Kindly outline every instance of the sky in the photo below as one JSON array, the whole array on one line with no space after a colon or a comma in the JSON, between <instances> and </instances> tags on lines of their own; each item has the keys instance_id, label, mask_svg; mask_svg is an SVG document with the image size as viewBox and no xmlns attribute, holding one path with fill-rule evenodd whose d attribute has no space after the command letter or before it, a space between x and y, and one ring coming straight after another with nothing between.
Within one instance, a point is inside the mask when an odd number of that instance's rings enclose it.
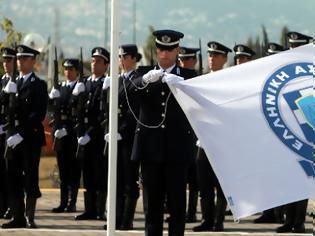
<instances>
[{"instance_id":1,"label":"sky","mask_svg":"<svg viewBox=\"0 0 315 236\"><path fill-rule=\"evenodd\" d=\"M315 23L314 18L315 0L218 0L158 0L121 0L120 15L120 43L133 43L133 19L136 19L136 42L139 46L143 45L149 33L148 26L152 26L156 29L173 29L183 32L185 36L181 43L183 46L198 47L199 37L202 42L203 51L206 51L206 45L208 41L218 41L232 48L237 43L246 43L248 37L255 37L261 34L262 24L266 27L270 41L279 42L281 29L286 25L289 29L313 36L315 35ZM105 12L105 2L110 6L110 0L0 0L0 17L6 16L12 20L16 29L26 34L31 33L39 33L46 41L49 36L55 35L56 12L59 12L59 23L58 32L61 46L65 52L65 56L73 56L79 54L79 48L82 46L87 54L94 46L102 46L109 47L110 42L105 40L106 19L110 20L110 11ZM0 32L0 41L4 34ZM133 4L136 10L134 15Z\"/></svg>"}]
</instances>

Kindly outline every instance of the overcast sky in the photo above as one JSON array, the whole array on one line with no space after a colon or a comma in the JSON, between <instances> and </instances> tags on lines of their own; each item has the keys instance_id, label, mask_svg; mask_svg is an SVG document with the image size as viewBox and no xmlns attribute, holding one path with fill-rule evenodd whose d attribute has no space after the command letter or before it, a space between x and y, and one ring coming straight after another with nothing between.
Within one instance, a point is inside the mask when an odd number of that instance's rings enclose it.
<instances>
[{"instance_id":1,"label":"overcast sky","mask_svg":"<svg viewBox=\"0 0 315 236\"><path fill-rule=\"evenodd\" d=\"M136 43L141 46L148 35L148 26L152 25L156 29L170 28L178 30L186 34L181 45L198 47L198 38L202 39L204 50L206 50L206 43L211 40L217 40L231 47L236 43L245 43L249 36L255 37L261 33L261 24L266 26L271 41L279 42L281 29L286 24L290 29L314 36L315 30L314 12L315 6L315 0L217 0L153 0L121 0L121 43L130 43L133 39L133 3L136 3ZM3 14L11 19L18 30L25 33L35 32L41 34L46 40L54 31L55 8L59 13L59 26L60 44L68 55L78 52L80 45L88 51L96 46L105 44L105 2L111 2L106 0L0 0L0 12L2 18Z\"/></svg>"}]
</instances>

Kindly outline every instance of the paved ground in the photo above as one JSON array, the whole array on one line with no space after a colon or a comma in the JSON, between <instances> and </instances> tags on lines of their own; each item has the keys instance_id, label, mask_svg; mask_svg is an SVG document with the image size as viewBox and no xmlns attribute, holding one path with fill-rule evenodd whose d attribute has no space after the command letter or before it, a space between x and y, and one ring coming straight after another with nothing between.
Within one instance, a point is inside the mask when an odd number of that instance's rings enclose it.
<instances>
[{"instance_id":1,"label":"paved ground","mask_svg":"<svg viewBox=\"0 0 315 236\"><path fill-rule=\"evenodd\" d=\"M55 190L42 190L43 195L38 202L36 216L36 221L39 227L38 229L33 230L27 229L13 230L4 230L0 229L0 236L93 236L107 235L103 229L104 221L75 221L74 216L80 213L64 213L58 214L50 212L51 208L58 206L59 196L59 192ZM242 235L260 236L267 235L276 235L274 229L280 225L276 224L252 224L252 220L259 216L257 215L245 219L238 223L234 222L231 216L227 216L225 224L226 231L223 233L213 233L209 232L205 233L193 233L191 228L199 223L186 224L186 231L185 235L189 236L196 235L214 235L218 236L225 235L231 236ZM137 210L134 223L135 227L135 231L116 231L116 235L122 236L125 235L131 235L136 236L144 235L144 217L142 213L142 198L138 202ZM298 235L313 235L314 222L312 218L307 216L307 233ZM78 197L78 212L83 211L83 195L81 190ZM315 201L310 201L308 212L315 210ZM198 219L202 218L199 210L198 215ZM1 219L0 224L6 221ZM284 235L295 235L293 234L281 234ZM167 227L167 223L164 224L165 228Z\"/></svg>"}]
</instances>

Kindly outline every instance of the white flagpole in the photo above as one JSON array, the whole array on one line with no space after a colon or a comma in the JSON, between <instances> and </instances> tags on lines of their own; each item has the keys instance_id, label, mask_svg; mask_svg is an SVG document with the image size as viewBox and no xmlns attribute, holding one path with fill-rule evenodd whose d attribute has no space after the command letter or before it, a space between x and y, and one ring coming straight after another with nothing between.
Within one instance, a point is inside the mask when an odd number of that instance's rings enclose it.
<instances>
[{"instance_id":1,"label":"white flagpole","mask_svg":"<svg viewBox=\"0 0 315 236\"><path fill-rule=\"evenodd\" d=\"M111 0L111 30L110 69L111 78L110 85L110 104L109 115L110 113L109 122L109 132L110 136L109 141L109 148L108 189L108 203L107 226L107 236L111 236L115 235L116 213L116 184L117 162L117 127L118 100L118 57L119 35L119 16L118 12L119 8L119 0Z\"/></svg>"}]
</instances>

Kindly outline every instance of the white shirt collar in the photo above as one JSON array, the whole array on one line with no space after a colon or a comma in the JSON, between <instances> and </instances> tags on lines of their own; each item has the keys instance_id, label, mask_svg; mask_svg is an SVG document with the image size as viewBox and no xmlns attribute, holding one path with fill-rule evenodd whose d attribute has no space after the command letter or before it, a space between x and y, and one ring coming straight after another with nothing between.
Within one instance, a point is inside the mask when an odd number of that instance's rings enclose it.
<instances>
[{"instance_id":1,"label":"white shirt collar","mask_svg":"<svg viewBox=\"0 0 315 236\"><path fill-rule=\"evenodd\" d=\"M127 72L123 73L123 75L126 79L129 78L130 74L134 72L134 69L131 70Z\"/></svg>"},{"instance_id":2,"label":"white shirt collar","mask_svg":"<svg viewBox=\"0 0 315 236\"><path fill-rule=\"evenodd\" d=\"M25 75L20 74L19 78L22 78L23 76L23 83L25 83L29 78L33 72L31 72Z\"/></svg>"},{"instance_id":3,"label":"white shirt collar","mask_svg":"<svg viewBox=\"0 0 315 236\"><path fill-rule=\"evenodd\" d=\"M160 68L164 71L168 73L169 73L173 70L176 65L177 64L172 65L171 67L164 69L159 65Z\"/></svg>"},{"instance_id":4,"label":"white shirt collar","mask_svg":"<svg viewBox=\"0 0 315 236\"><path fill-rule=\"evenodd\" d=\"M70 86L72 88L76 82L76 80L72 81L67 80L66 82L66 86Z\"/></svg>"}]
</instances>

